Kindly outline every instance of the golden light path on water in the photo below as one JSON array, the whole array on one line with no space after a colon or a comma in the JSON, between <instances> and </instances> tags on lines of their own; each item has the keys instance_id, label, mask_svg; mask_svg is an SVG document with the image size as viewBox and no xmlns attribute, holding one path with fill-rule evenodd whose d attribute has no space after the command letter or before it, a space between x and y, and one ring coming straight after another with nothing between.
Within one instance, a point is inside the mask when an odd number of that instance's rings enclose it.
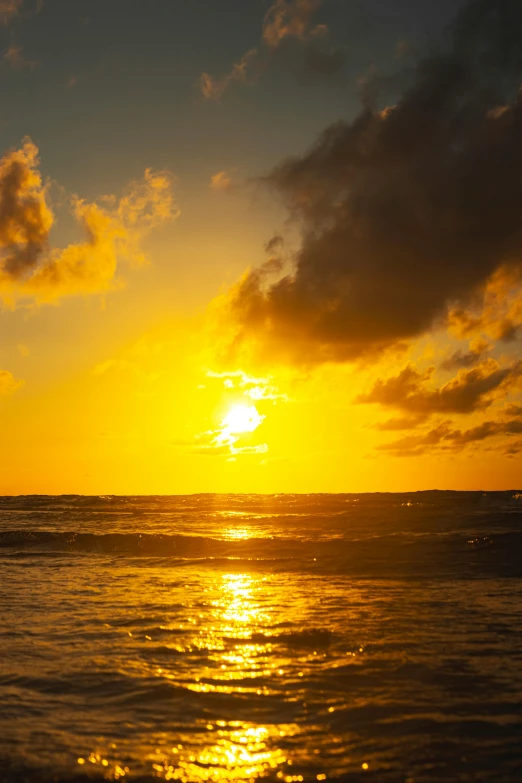
<instances>
[{"instance_id":1,"label":"golden light path on water","mask_svg":"<svg viewBox=\"0 0 522 783\"><path fill-rule=\"evenodd\" d=\"M267 597L267 577L243 573L226 573L217 576L208 622L201 623L202 615L193 619L194 632L190 639L170 646L177 653L208 650L208 664L183 683L185 689L202 694L238 694L264 696L281 692L281 687L276 691L271 688L274 678L284 679L291 661L274 654L274 646L269 637L265 640L261 631L271 625L272 618ZM145 757L156 778L191 783L242 781L253 783L266 776L275 777L285 783L297 783L304 780L302 774L292 774L292 758L281 746L281 739L295 737L299 732L298 725L279 723L264 724L241 720L215 720L201 726L205 734L198 733L187 742L176 744L169 748L157 748ZM117 761L98 750L77 760L81 766L101 768L104 778L111 780L124 778L133 772L121 760ZM147 673L180 684L179 675L165 668L158 668ZM234 538L249 538L248 531L236 529ZM318 780L324 780L326 775L317 775ZM164 630L175 630L174 625Z\"/></svg>"},{"instance_id":2,"label":"golden light path on water","mask_svg":"<svg viewBox=\"0 0 522 783\"><path fill-rule=\"evenodd\" d=\"M288 761L282 749L269 749L267 741L280 736L283 730L276 727L245 723L240 721L217 721L215 727L211 724L206 726L214 735L213 743L207 745L197 754L179 760L177 765L169 764L164 774L165 780L178 779L187 782L236 780L253 781ZM215 618L220 623L219 636L239 640L249 639L253 628L269 623L271 618L268 612L261 608L256 598L256 592L263 589L262 581L247 574L223 574L221 584L221 596L213 602ZM219 675L215 675L216 683L193 683L190 687L193 691L230 693L235 692L254 692L258 695L267 691L266 686L259 690L254 683L252 687L237 687L233 681L270 676L273 672L267 665L264 655L269 645L256 642L244 644L229 651L220 649L220 640L215 637L212 627L205 642L208 646L217 648L211 658L215 660ZM286 775L287 782L303 780L302 776Z\"/></svg>"}]
</instances>

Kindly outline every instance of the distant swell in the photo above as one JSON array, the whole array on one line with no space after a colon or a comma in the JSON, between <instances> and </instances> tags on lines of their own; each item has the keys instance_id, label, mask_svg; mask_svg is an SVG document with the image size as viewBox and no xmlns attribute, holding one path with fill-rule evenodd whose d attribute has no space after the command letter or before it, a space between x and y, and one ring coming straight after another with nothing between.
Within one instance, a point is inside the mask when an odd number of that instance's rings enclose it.
<instances>
[{"instance_id":1,"label":"distant swell","mask_svg":"<svg viewBox=\"0 0 522 783\"><path fill-rule=\"evenodd\" d=\"M251 566L265 562L276 567L334 573L347 572L380 576L400 574L404 576L441 575L468 576L496 573L509 577L522 575L522 532L515 531L476 536L461 533L422 535L385 535L351 540L307 541L284 538L255 538L233 541L207 537L144 533L109 533L103 534L37 530L7 530L0 532L0 549L19 556L62 554L71 555L85 554L139 558L164 558L170 560L248 560Z\"/></svg>"}]
</instances>

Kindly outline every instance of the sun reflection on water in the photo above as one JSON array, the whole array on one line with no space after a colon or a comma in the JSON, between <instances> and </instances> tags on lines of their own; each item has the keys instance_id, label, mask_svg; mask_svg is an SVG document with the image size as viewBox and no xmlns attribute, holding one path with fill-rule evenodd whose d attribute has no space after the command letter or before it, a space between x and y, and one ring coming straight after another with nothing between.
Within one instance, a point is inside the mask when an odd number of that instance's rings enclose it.
<instances>
[{"instance_id":1,"label":"sun reflection on water","mask_svg":"<svg viewBox=\"0 0 522 783\"><path fill-rule=\"evenodd\" d=\"M200 645L203 639L213 665L185 685L188 689L202 693L239 693L265 695L271 691L264 683L260 688L256 681L274 675L278 662L269 662L272 645L261 638L258 642L255 634L272 622L270 610L263 602L266 591L263 579L244 573L228 573L221 576L217 594L210 603L211 611L208 623L195 638L193 644ZM280 746L281 735L293 736L298 730L297 726L263 725L251 722L216 720L205 726L209 739L197 747L175 748L162 759L156 758L153 767L156 775L166 780L179 780L185 783L200 783L226 781L253 781L270 774L275 775L277 770L291 763L287 753Z\"/></svg>"},{"instance_id":2,"label":"sun reflection on water","mask_svg":"<svg viewBox=\"0 0 522 783\"><path fill-rule=\"evenodd\" d=\"M260 603L256 598L255 593L263 587L252 576L245 574L225 574L222 578L222 597L214 602L221 620L230 624L224 629L232 635L250 633L252 626L270 622L270 616L268 612L262 610Z\"/></svg>"},{"instance_id":3,"label":"sun reflection on water","mask_svg":"<svg viewBox=\"0 0 522 783\"><path fill-rule=\"evenodd\" d=\"M223 530L221 536L226 540L247 540L252 537L250 532L246 527L241 528L235 527L228 527Z\"/></svg>"},{"instance_id":4,"label":"sun reflection on water","mask_svg":"<svg viewBox=\"0 0 522 783\"><path fill-rule=\"evenodd\" d=\"M156 759L153 768L156 776L166 780L179 780L185 783L196 783L232 781L247 781L251 783L275 770L289 760L281 748L271 748L271 741L280 735L279 729L236 721L217 721L215 725L211 724L206 727L211 731L212 741L198 750L185 749L177 747L172 748L172 755L166 753L162 760Z\"/></svg>"},{"instance_id":5,"label":"sun reflection on water","mask_svg":"<svg viewBox=\"0 0 522 783\"><path fill-rule=\"evenodd\" d=\"M159 678L196 694L236 695L257 699L281 694L282 681L291 665L287 655L279 650L269 630L276 621L270 578L246 573L226 573L220 575L209 589L209 595L201 612L193 607L190 616L182 622L159 626L162 632L174 632L176 641L163 643L163 648L194 657L190 670L185 672L166 661L160 666L142 659L139 663L140 676ZM184 736L178 736L168 745L140 750L141 758L154 777L164 780L179 780L185 783L223 783L227 781L255 782L266 777L291 783L297 783L304 778L295 772L287 741L301 733L298 725L291 723L258 723L251 720L226 720L218 712L204 720L196 719L195 730ZM86 768L95 763L106 779L115 780L134 774L122 761L111 759L110 753L97 752L77 760ZM154 642L148 634L145 639Z\"/></svg>"}]
</instances>

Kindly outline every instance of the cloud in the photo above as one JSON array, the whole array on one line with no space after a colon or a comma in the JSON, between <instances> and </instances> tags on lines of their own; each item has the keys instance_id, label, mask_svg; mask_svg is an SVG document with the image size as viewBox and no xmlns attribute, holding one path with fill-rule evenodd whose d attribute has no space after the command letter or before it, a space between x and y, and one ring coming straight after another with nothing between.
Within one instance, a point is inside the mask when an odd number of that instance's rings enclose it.
<instances>
[{"instance_id":1,"label":"cloud","mask_svg":"<svg viewBox=\"0 0 522 783\"><path fill-rule=\"evenodd\" d=\"M76 197L72 199L73 214L84 233L85 239L61 249L50 247L50 232L54 222L54 215L48 203L48 190L38 169L38 148L27 138L19 150L13 150L0 159L0 299L11 305L24 298L30 298L39 302L55 300L63 296L107 291L113 287L120 261L139 264L146 260L140 246L142 239L156 226L177 216L178 212L173 201L170 175L164 172L156 173L146 169L143 181L133 183L118 202L115 197L105 197L101 203L90 203Z\"/></svg>"},{"instance_id":2,"label":"cloud","mask_svg":"<svg viewBox=\"0 0 522 783\"><path fill-rule=\"evenodd\" d=\"M513 457L518 455L518 454L522 453L522 440L517 440L519 441L512 442L508 445L504 451L504 454L509 457Z\"/></svg>"},{"instance_id":3,"label":"cloud","mask_svg":"<svg viewBox=\"0 0 522 783\"><path fill-rule=\"evenodd\" d=\"M0 25L8 25L19 13L24 0L0 0Z\"/></svg>"},{"instance_id":4,"label":"cloud","mask_svg":"<svg viewBox=\"0 0 522 783\"><path fill-rule=\"evenodd\" d=\"M490 438L501 436L509 436L522 433L522 417L505 421L488 420L467 430L453 429L450 421L443 422L436 427L421 435L406 436L390 443L382 444L377 447L378 451L390 453L396 456L408 457L413 456L419 456L434 449L441 449L447 451L459 451L471 444L478 443ZM516 453L508 448L504 453Z\"/></svg>"},{"instance_id":5,"label":"cloud","mask_svg":"<svg viewBox=\"0 0 522 783\"><path fill-rule=\"evenodd\" d=\"M290 269L282 271L262 266L248 271L222 302L222 316L230 327L229 355L236 356L246 349L262 360L301 363L337 362L373 357L390 347L416 338L446 321L450 310L482 305L487 286L498 272L514 284L522 278L522 236L519 219L522 207L522 94L517 91L522 74L522 6L513 0L483 0L471 4L456 20L447 49L418 61L410 84L394 105L382 110L365 109L351 122L339 122L326 129L306 154L283 161L263 181L282 199L301 234L301 244Z\"/></svg>"},{"instance_id":6,"label":"cloud","mask_svg":"<svg viewBox=\"0 0 522 783\"><path fill-rule=\"evenodd\" d=\"M0 281L9 278L14 281L22 277L25 271L33 269L47 248L48 240L54 217L46 201L46 189L43 185L41 176L37 168L38 162L38 150L30 140L26 139L21 149L10 152L0 160L0 256L1 260Z\"/></svg>"},{"instance_id":7,"label":"cloud","mask_svg":"<svg viewBox=\"0 0 522 783\"><path fill-rule=\"evenodd\" d=\"M506 405L504 410L502 412L505 416L510 417L522 417L522 405L514 403L509 403L511 404Z\"/></svg>"},{"instance_id":8,"label":"cloud","mask_svg":"<svg viewBox=\"0 0 522 783\"><path fill-rule=\"evenodd\" d=\"M280 401L289 402L288 395L279 392L277 388L272 382L271 377L257 377L251 376L241 370L226 372L218 372L210 370L205 374L210 378L222 380L226 389L239 389L245 396L257 401L264 400L268 400L274 402Z\"/></svg>"},{"instance_id":9,"label":"cloud","mask_svg":"<svg viewBox=\"0 0 522 783\"><path fill-rule=\"evenodd\" d=\"M230 191L233 187L232 179L230 175L227 171L223 170L211 176L210 185L211 189L221 192L226 191Z\"/></svg>"},{"instance_id":10,"label":"cloud","mask_svg":"<svg viewBox=\"0 0 522 783\"><path fill-rule=\"evenodd\" d=\"M482 339L471 341L468 352L465 352L460 349L455 352L440 364L441 369L450 371L458 369L471 367L479 362L491 348L490 344Z\"/></svg>"},{"instance_id":11,"label":"cloud","mask_svg":"<svg viewBox=\"0 0 522 783\"><path fill-rule=\"evenodd\" d=\"M449 312L448 323L450 331L458 338L464 338L476 334L486 334L494 340L506 343L512 342L518 338L522 321L522 287L519 268L512 266L501 266L487 282L484 289L483 297L478 301L473 302L467 307L460 306L454 307Z\"/></svg>"},{"instance_id":12,"label":"cloud","mask_svg":"<svg viewBox=\"0 0 522 783\"><path fill-rule=\"evenodd\" d=\"M383 422L377 423L373 428L382 431L392 431L409 430L417 428L421 424L425 422L428 416L424 414L414 416L406 416L393 418Z\"/></svg>"},{"instance_id":13,"label":"cloud","mask_svg":"<svg viewBox=\"0 0 522 783\"><path fill-rule=\"evenodd\" d=\"M451 429L450 422L445 421L436 427L421 435L412 435L403 437L392 442L377 446L377 451L382 451L391 453L396 456L410 456L419 455L441 444L441 442L451 434Z\"/></svg>"},{"instance_id":14,"label":"cloud","mask_svg":"<svg viewBox=\"0 0 522 783\"><path fill-rule=\"evenodd\" d=\"M217 78L213 77L207 73L203 73L200 78L199 83L200 90L204 98L219 101L223 94L232 83L248 83L251 77L249 75L249 66L254 62L258 54L257 49L251 49L245 53L239 61L234 64L230 72L221 78Z\"/></svg>"},{"instance_id":15,"label":"cloud","mask_svg":"<svg viewBox=\"0 0 522 783\"><path fill-rule=\"evenodd\" d=\"M277 62L293 67L298 66L298 75L307 80L313 77L330 77L340 70L344 61L344 54L327 46L328 28L323 24L312 26L313 17L322 4L324 0L275 0L266 13L263 24L260 45L250 49L235 63L227 74L216 78L205 72L200 76L199 87L204 98L219 101L227 89L233 84L255 84L263 72Z\"/></svg>"},{"instance_id":16,"label":"cloud","mask_svg":"<svg viewBox=\"0 0 522 783\"><path fill-rule=\"evenodd\" d=\"M280 46L283 39L294 38L302 41L308 39L312 18L322 4L322 0L294 0L290 3L285 0L276 0L269 9L264 20L262 35L263 42L271 49L275 49ZM319 29L325 32L324 28Z\"/></svg>"},{"instance_id":17,"label":"cloud","mask_svg":"<svg viewBox=\"0 0 522 783\"><path fill-rule=\"evenodd\" d=\"M251 455L264 454L268 452L268 444L261 444L249 446L240 446L233 442L225 442L221 441L217 438L216 434L212 434L208 440L201 439L190 445L190 453L204 456L221 457L219 456L232 457L236 457L242 455Z\"/></svg>"},{"instance_id":18,"label":"cloud","mask_svg":"<svg viewBox=\"0 0 522 783\"><path fill-rule=\"evenodd\" d=\"M34 60L29 60L25 58L22 47L15 44L11 44L2 57L2 62L6 64L13 70L34 69L38 64L38 62Z\"/></svg>"},{"instance_id":19,"label":"cloud","mask_svg":"<svg viewBox=\"0 0 522 783\"><path fill-rule=\"evenodd\" d=\"M522 375L522 360L506 368L501 368L491 359L470 370L460 370L455 378L439 388L429 388L426 384L430 379L434 368L422 373L410 364L396 376L383 380L378 378L369 393L359 395L355 400L359 403L371 403L402 410L408 413L427 417L434 414L447 413L467 414L486 409L492 404L496 392L504 392L516 383Z\"/></svg>"},{"instance_id":20,"label":"cloud","mask_svg":"<svg viewBox=\"0 0 522 783\"><path fill-rule=\"evenodd\" d=\"M111 371L122 372L139 372L139 367L137 363L129 361L125 359L108 359L94 366L93 370L93 374L99 376L104 375Z\"/></svg>"},{"instance_id":21,"label":"cloud","mask_svg":"<svg viewBox=\"0 0 522 783\"><path fill-rule=\"evenodd\" d=\"M13 375L8 371L4 370L0 370L0 396L7 396L15 392L19 388L23 385L23 381L19 381L15 379Z\"/></svg>"}]
</instances>

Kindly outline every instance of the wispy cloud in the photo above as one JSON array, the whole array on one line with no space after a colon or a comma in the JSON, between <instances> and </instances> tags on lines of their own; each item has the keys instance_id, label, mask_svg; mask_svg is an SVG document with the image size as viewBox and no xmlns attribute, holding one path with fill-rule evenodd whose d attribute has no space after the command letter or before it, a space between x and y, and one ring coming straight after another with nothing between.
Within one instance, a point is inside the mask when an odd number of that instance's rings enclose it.
<instances>
[{"instance_id":1,"label":"wispy cloud","mask_svg":"<svg viewBox=\"0 0 522 783\"><path fill-rule=\"evenodd\" d=\"M24 0L0 0L0 25L7 25L12 22L15 17L19 14Z\"/></svg>"},{"instance_id":2,"label":"wispy cloud","mask_svg":"<svg viewBox=\"0 0 522 783\"><path fill-rule=\"evenodd\" d=\"M480 443L487 439L502 436L502 448L506 449L506 437L522 434L522 418L515 418L507 420L488 420L466 430L455 429L450 421L446 421L425 433L406 436L390 443L382 444L377 447L378 451L401 457L420 456L434 450L453 451L459 451L470 445ZM508 449L504 453L515 453L508 445Z\"/></svg>"},{"instance_id":3,"label":"wispy cloud","mask_svg":"<svg viewBox=\"0 0 522 783\"><path fill-rule=\"evenodd\" d=\"M311 32L311 25L313 16L322 4L323 0L294 0L290 3L286 0L276 0L269 9L265 17L262 32L262 40L271 49L275 49L280 46L282 41L288 38L293 38L303 41L307 39ZM319 25L312 31L312 35L325 35L327 31L324 25Z\"/></svg>"},{"instance_id":4,"label":"wispy cloud","mask_svg":"<svg viewBox=\"0 0 522 783\"><path fill-rule=\"evenodd\" d=\"M240 455L250 455L263 454L268 451L268 445L264 443L257 444L245 443L244 439L249 437L262 423L265 417L259 412L254 404L234 405L223 418L218 428L200 433L192 440L188 442L172 444L187 448L192 453L209 456L219 456L236 457Z\"/></svg>"},{"instance_id":5,"label":"wispy cloud","mask_svg":"<svg viewBox=\"0 0 522 783\"><path fill-rule=\"evenodd\" d=\"M246 396L253 400L264 400L289 402L289 398L286 394L280 393L270 377L259 377L251 376L241 370L226 372L218 372L210 370L207 373L207 377L222 380L225 388L232 389L239 389Z\"/></svg>"},{"instance_id":6,"label":"wispy cloud","mask_svg":"<svg viewBox=\"0 0 522 783\"><path fill-rule=\"evenodd\" d=\"M26 0L0 0L0 26L6 26L14 22L19 18L28 18L37 14L41 11L44 4L44 0L32 0L32 2L26 2Z\"/></svg>"},{"instance_id":7,"label":"wispy cloud","mask_svg":"<svg viewBox=\"0 0 522 783\"><path fill-rule=\"evenodd\" d=\"M230 173L224 170L222 170L211 176L210 182L210 186L212 190L220 192L231 191L234 187L231 175Z\"/></svg>"},{"instance_id":8,"label":"wispy cloud","mask_svg":"<svg viewBox=\"0 0 522 783\"><path fill-rule=\"evenodd\" d=\"M216 78L205 72L201 75L199 83L200 91L204 98L219 101L222 96L231 84L236 83L240 83L245 84L252 80L249 70L256 59L258 54L258 49L251 49L244 54L238 62L233 65L230 72L221 77Z\"/></svg>"},{"instance_id":9,"label":"wispy cloud","mask_svg":"<svg viewBox=\"0 0 522 783\"><path fill-rule=\"evenodd\" d=\"M4 370L0 370L0 396L7 396L13 393L23 385L23 381L15 379L11 372Z\"/></svg>"},{"instance_id":10,"label":"wispy cloud","mask_svg":"<svg viewBox=\"0 0 522 783\"><path fill-rule=\"evenodd\" d=\"M218 426L200 433L193 438L172 444L192 453L209 456L224 456L233 460L237 457L264 454L269 450L268 443L257 442L258 431L267 416L262 411L281 402L289 402L289 397L279 391L272 378L249 375L241 370L222 372L207 369L206 376L209 385L221 387L226 401L226 411L222 416ZM202 384L200 388L205 389L208 384Z\"/></svg>"},{"instance_id":11,"label":"wispy cloud","mask_svg":"<svg viewBox=\"0 0 522 783\"><path fill-rule=\"evenodd\" d=\"M327 26L323 24L313 25L313 18L324 0L275 0L267 12L262 25L261 40L258 46L249 49L232 67L229 72L220 77L215 77L206 72L201 75L199 82L200 91L204 98L219 101L227 89L234 84L255 84L263 73L275 62L299 63L301 74L305 77L311 76L330 77L342 68L344 57L340 51L332 49L327 45L329 32Z\"/></svg>"},{"instance_id":12,"label":"wispy cloud","mask_svg":"<svg viewBox=\"0 0 522 783\"><path fill-rule=\"evenodd\" d=\"M491 350L492 346L485 340L480 338L472 340L467 351L460 349L456 351L443 361L440 366L442 370L452 371L462 368L469 368L481 361L487 353Z\"/></svg>"},{"instance_id":13,"label":"wispy cloud","mask_svg":"<svg viewBox=\"0 0 522 783\"><path fill-rule=\"evenodd\" d=\"M30 60L25 57L22 47L14 43L11 44L2 57L2 62L6 64L10 68L14 70L33 69L39 64L36 60Z\"/></svg>"}]
</instances>

